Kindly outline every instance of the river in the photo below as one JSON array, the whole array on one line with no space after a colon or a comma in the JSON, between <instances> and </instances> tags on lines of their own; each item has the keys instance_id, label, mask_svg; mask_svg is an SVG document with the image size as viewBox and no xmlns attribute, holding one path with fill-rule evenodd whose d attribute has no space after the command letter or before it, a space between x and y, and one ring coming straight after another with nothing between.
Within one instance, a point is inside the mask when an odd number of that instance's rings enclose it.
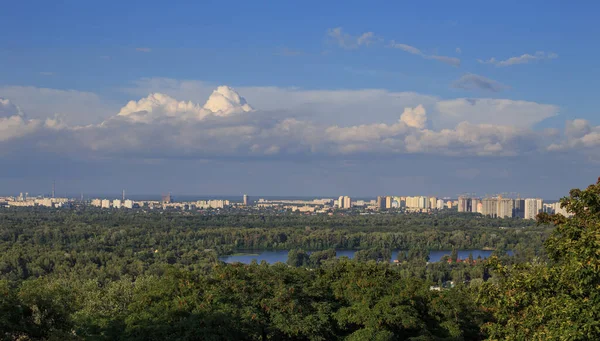
<instances>
[{"instance_id":1,"label":"river","mask_svg":"<svg viewBox=\"0 0 600 341\"><path fill-rule=\"evenodd\" d=\"M238 262L248 264L255 260L259 263L263 261L263 260L270 264L281 262L285 263L287 260L288 250L277 250L273 251L261 250L246 250L246 251L226 256L220 257L221 260L227 263L234 263ZM494 252L490 250L459 250L458 255L460 259L466 259L471 252L476 260L478 257L485 258L489 257ZM452 250L443 250L441 251L430 251L429 256L430 258L429 262L437 262L445 255L450 256ZM336 250L337 257L344 257L353 258L355 250ZM397 258L398 250L394 250L392 253L391 261ZM511 254L510 250L508 253Z\"/></svg>"}]
</instances>

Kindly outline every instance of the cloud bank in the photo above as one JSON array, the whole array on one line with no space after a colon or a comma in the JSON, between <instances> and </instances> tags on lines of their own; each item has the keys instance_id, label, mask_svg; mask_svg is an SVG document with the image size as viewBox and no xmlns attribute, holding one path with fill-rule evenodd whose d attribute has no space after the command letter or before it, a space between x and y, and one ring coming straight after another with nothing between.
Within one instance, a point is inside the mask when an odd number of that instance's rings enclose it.
<instances>
[{"instance_id":1,"label":"cloud bank","mask_svg":"<svg viewBox=\"0 0 600 341\"><path fill-rule=\"evenodd\" d=\"M568 122L564 135L553 131L535 131L533 125L558 113L556 106L532 102L484 98L461 98L448 100L412 93L395 93L382 90L353 90L321 91L273 88L246 88L252 97L272 104L255 110L235 89L221 85L212 91L204 103L178 100L170 94L155 92L136 101L131 101L100 123L79 125L60 117L29 119L21 109L8 99L0 100L0 148L6 153L20 148L77 157L121 157L145 159L160 159L285 158L306 157L326 158L333 156L354 157L417 154L449 156L512 156L564 151L573 148L592 149L600 144L600 129L583 120ZM170 92L187 91L207 84L179 83L165 80L171 87ZM369 123L339 125L356 112L371 118ZM323 106L338 123L329 123L310 113ZM392 108L394 119L378 121L374 109ZM367 104L357 111L343 110L361 102ZM156 80L149 80L149 84L161 84Z\"/></svg>"}]
</instances>

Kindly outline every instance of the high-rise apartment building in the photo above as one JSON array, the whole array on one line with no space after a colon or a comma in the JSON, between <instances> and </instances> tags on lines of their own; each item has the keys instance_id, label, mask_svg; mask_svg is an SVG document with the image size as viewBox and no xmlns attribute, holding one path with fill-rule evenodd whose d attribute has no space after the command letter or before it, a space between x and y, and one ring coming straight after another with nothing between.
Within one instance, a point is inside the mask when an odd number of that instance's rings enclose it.
<instances>
[{"instance_id":1,"label":"high-rise apartment building","mask_svg":"<svg viewBox=\"0 0 600 341\"><path fill-rule=\"evenodd\" d=\"M338 199L338 203L337 204L338 208L342 209L343 207L344 209L344 196L340 196Z\"/></svg>"},{"instance_id":2,"label":"high-rise apartment building","mask_svg":"<svg viewBox=\"0 0 600 341\"><path fill-rule=\"evenodd\" d=\"M351 198L347 196L344 196L344 208L348 208L347 209L352 207L352 205Z\"/></svg>"},{"instance_id":3,"label":"high-rise apartment building","mask_svg":"<svg viewBox=\"0 0 600 341\"><path fill-rule=\"evenodd\" d=\"M133 201L129 199L126 199L124 202L124 207L130 209L134 208L133 207Z\"/></svg>"},{"instance_id":4,"label":"high-rise apartment building","mask_svg":"<svg viewBox=\"0 0 600 341\"><path fill-rule=\"evenodd\" d=\"M437 198L435 197L429 197L429 208L433 209L437 208Z\"/></svg>"},{"instance_id":5,"label":"high-rise apartment building","mask_svg":"<svg viewBox=\"0 0 600 341\"><path fill-rule=\"evenodd\" d=\"M444 209L444 201L442 199L438 199L436 203L436 207L439 211L440 210Z\"/></svg>"},{"instance_id":6,"label":"high-rise apartment building","mask_svg":"<svg viewBox=\"0 0 600 341\"><path fill-rule=\"evenodd\" d=\"M482 210L481 214L485 216L493 217L497 217L498 212L497 209L497 199L495 198L484 198L482 201Z\"/></svg>"},{"instance_id":7,"label":"high-rise apartment building","mask_svg":"<svg viewBox=\"0 0 600 341\"><path fill-rule=\"evenodd\" d=\"M379 196L378 195L376 205L378 209L382 209L385 208L385 197Z\"/></svg>"},{"instance_id":8,"label":"high-rise apartment building","mask_svg":"<svg viewBox=\"0 0 600 341\"><path fill-rule=\"evenodd\" d=\"M479 212L478 212L478 208L482 201L479 199L472 198L471 201L470 208L470 212L475 213L481 213Z\"/></svg>"},{"instance_id":9,"label":"high-rise apartment building","mask_svg":"<svg viewBox=\"0 0 600 341\"><path fill-rule=\"evenodd\" d=\"M117 209L120 209L122 205L122 201L120 199L117 199L113 200L113 207Z\"/></svg>"},{"instance_id":10,"label":"high-rise apartment building","mask_svg":"<svg viewBox=\"0 0 600 341\"><path fill-rule=\"evenodd\" d=\"M243 196L243 204L244 206L248 206L248 196L249 195L245 194Z\"/></svg>"},{"instance_id":11,"label":"high-rise apartment building","mask_svg":"<svg viewBox=\"0 0 600 341\"><path fill-rule=\"evenodd\" d=\"M497 200L497 217L500 218L510 218L514 217L514 200L509 198L502 198L500 195Z\"/></svg>"},{"instance_id":12,"label":"high-rise apartment building","mask_svg":"<svg viewBox=\"0 0 600 341\"><path fill-rule=\"evenodd\" d=\"M462 196L458 198L458 212L471 212L471 198L470 198Z\"/></svg>"},{"instance_id":13,"label":"high-rise apartment building","mask_svg":"<svg viewBox=\"0 0 600 341\"><path fill-rule=\"evenodd\" d=\"M390 196L386 196L385 199L385 208L388 209L392 208L392 197Z\"/></svg>"},{"instance_id":14,"label":"high-rise apartment building","mask_svg":"<svg viewBox=\"0 0 600 341\"><path fill-rule=\"evenodd\" d=\"M534 198L529 198L524 200L524 219L536 219L537 214L538 214L543 211L544 207L542 199Z\"/></svg>"}]
</instances>

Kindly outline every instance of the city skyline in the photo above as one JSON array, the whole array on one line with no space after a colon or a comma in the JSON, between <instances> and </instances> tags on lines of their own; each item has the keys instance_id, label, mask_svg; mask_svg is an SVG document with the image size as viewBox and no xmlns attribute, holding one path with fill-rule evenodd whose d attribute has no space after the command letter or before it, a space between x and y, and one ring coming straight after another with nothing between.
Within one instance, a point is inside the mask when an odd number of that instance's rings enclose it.
<instances>
[{"instance_id":1,"label":"city skyline","mask_svg":"<svg viewBox=\"0 0 600 341\"><path fill-rule=\"evenodd\" d=\"M346 3L342 10L338 5L309 2L296 5L235 3L236 13L225 3L197 3L170 9L167 17L159 6L126 2L38 4L37 12L22 2L10 2L0 14L0 29L8 35L0 49L0 193L46 192L47 184L56 179L58 192L80 193L119 192L124 186L132 193L261 193L265 195L328 195L375 196L384 192L428 193L451 197L463 192L493 193L518 192L528 197L560 198L572 188L584 187L600 173L600 118L595 94L600 76L594 57L600 48L588 43L600 34L594 16L600 4L567 7L560 1L507 2L502 8L477 1L464 6L438 2L435 12L425 3L398 3L366 9L363 3ZM148 21L155 25L149 35Z\"/></svg>"}]
</instances>

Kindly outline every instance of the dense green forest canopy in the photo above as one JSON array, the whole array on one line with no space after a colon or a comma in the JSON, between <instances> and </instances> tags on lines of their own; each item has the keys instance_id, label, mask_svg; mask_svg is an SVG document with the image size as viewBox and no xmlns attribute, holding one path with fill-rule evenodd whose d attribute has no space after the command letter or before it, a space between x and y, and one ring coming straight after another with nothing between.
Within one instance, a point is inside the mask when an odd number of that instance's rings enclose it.
<instances>
[{"instance_id":1,"label":"dense green forest canopy","mask_svg":"<svg viewBox=\"0 0 600 341\"><path fill-rule=\"evenodd\" d=\"M341 340L600 340L600 182L584 190L575 190L561 202L575 217L540 215L540 226L517 219L491 219L465 214L340 216L258 215L208 215L167 212L24 209L0 209L0 339L19 340ZM223 264L217 256L241 249L290 249L287 264ZM470 258L458 263L456 249L495 249L495 255L487 261ZM453 250L450 256L437 263L427 263L427 250ZM335 257L335 248L358 249L354 260ZM400 249L397 263L386 262L392 249ZM514 256L507 256L503 250L514 250Z\"/></svg>"}]
</instances>

